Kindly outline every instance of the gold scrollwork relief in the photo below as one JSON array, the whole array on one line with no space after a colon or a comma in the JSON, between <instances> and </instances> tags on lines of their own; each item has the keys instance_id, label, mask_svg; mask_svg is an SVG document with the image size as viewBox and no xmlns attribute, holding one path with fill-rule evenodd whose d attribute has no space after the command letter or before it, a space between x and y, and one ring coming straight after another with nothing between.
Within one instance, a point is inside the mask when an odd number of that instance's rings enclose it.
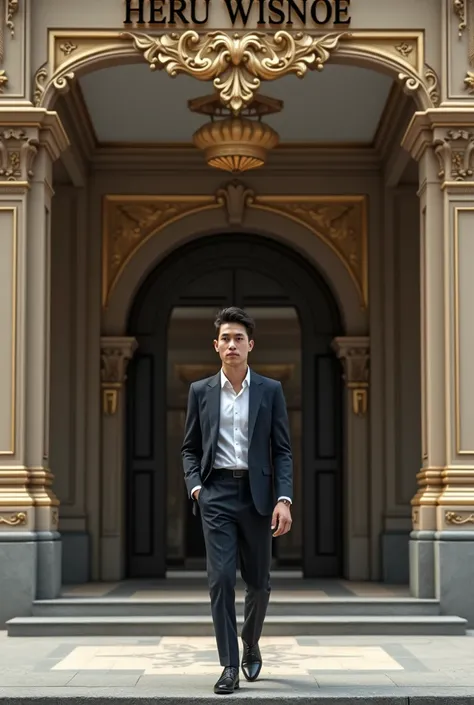
<instances>
[{"instance_id":1,"label":"gold scrollwork relief","mask_svg":"<svg viewBox=\"0 0 474 705\"><path fill-rule=\"evenodd\" d=\"M366 200L364 196L287 196L257 195L240 182L232 181L213 196L107 196L104 205L102 300L105 307L123 270L139 248L166 226L186 216L209 209L226 208L228 222L235 225L243 222L245 208L252 208L275 213L299 223L311 231L333 250L350 275L359 294L362 308L367 306L368 297Z\"/></svg>"},{"instance_id":2,"label":"gold scrollwork relief","mask_svg":"<svg viewBox=\"0 0 474 705\"><path fill-rule=\"evenodd\" d=\"M0 514L0 525L4 525L12 527L25 525L27 522L27 512L19 512L15 514Z\"/></svg>"},{"instance_id":3,"label":"gold scrollwork relief","mask_svg":"<svg viewBox=\"0 0 474 705\"><path fill-rule=\"evenodd\" d=\"M446 523L455 525L459 525L474 524L474 513L469 514L465 513L460 514L460 513L453 511L445 511L445 517Z\"/></svg>"},{"instance_id":4,"label":"gold scrollwork relief","mask_svg":"<svg viewBox=\"0 0 474 705\"><path fill-rule=\"evenodd\" d=\"M201 36L193 29L180 34L176 33L154 37L143 34L124 32L123 37L131 39L136 49L141 52L153 71L162 67L173 77L180 73L185 73L201 80L213 82L214 87L220 96L221 102L236 115L250 103L263 80L270 81L292 73L302 78L309 69L323 70L325 64L345 33L334 33L319 37L313 37L303 32L295 34L282 30L272 35L261 32L238 33L230 34L218 31Z\"/></svg>"}]
</instances>

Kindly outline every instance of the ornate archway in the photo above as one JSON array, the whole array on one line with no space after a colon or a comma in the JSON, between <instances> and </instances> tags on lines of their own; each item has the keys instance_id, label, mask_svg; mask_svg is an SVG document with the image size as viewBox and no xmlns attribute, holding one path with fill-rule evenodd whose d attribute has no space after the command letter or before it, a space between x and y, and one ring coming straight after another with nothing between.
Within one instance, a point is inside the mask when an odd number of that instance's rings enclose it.
<instances>
[{"instance_id":1,"label":"ornate archway","mask_svg":"<svg viewBox=\"0 0 474 705\"><path fill-rule=\"evenodd\" d=\"M238 181L232 181L212 195L124 196L107 196L104 201L104 224L102 238L102 284L103 332L110 335L122 335L133 296L151 267L170 252L200 234L242 232L260 233L287 243L292 248L298 250L321 272L339 303L346 330L352 334L366 333L367 325L368 290L368 245L367 200L365 196L279 195L258 195Z\"/></svg>"},{"instance_id":2,"label":"ornate archway","mask_svg":"<svg viewBox=\"0 0 474 705\"><path fill-rule=\"evenodd\" d=\"M387 73L400 83L408 94L412 95L419 111L439 106L440 101L439 82L436 73L425 61L423 31L366 31L338 32L322 35L305 32L290 33L282 30L273 34L262 32L226 32L220 31L201 33L190 29L181 34L148 35L142 32L51 30L49 34L49 54L47 62L35 73L33 102L36 107L52 108L58 95L68 91L72 83L81 75L113 64L146 61L152 70L165 70L172 78L182 73L204 81L212 81L224 104L237 112L251 100L263 81L271 81L292 73L302 78L309 70L321 70L330 58L332 62L364 66Z\"/></svg>"}]
</instances>

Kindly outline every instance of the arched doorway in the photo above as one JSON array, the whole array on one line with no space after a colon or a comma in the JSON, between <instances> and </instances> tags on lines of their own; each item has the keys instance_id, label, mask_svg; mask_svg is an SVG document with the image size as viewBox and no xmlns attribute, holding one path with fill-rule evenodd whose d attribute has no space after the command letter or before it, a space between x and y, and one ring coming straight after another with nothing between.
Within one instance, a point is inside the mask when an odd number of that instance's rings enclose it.
<instances>
[{"instance_id":1,"label":"arched doorway","mask_svg":"<svg viewBox=\"0 0 474 705\"><path fill-rule=\"evenodd\" d=\"M168 330L175 311L209 309L209 319L201 322L208 332L209 349L213 338L213 313L226 304L266 310L293 311L301 330L300 399L301 435L300 448L294 449L301 459L301 499L295 503L294 512L300 515L302 538L301 566L307 576L331 577L340 575L342 567L342 493L343 489L342 396L340 367L331 348L333 337L343 334L340 314L333 295L319 273L293 250L273 240L259 235L228 234L202 237L176 250L151 272L138 291L129 315L128 334L137 338L138 348L128 370L127 395L127 469L126 473L127 569L129 577L162 577L170 566L168 546L169 519L175 510L169 500L169 467L172 462L178 473L178 459L170 460ZM194 538L194 552L199 552L199 543L195 538L201 527L188 509L183 514L181 535ZM174 494L174 502L187 502L183 482L181 496ZM258 318L255 344L258 349ZM184 411L181 407L181 424L184 420ZM202 377L213 373L202 370ZM192 545L184 538L189 551Z\"/></svg>"}]
</instances>

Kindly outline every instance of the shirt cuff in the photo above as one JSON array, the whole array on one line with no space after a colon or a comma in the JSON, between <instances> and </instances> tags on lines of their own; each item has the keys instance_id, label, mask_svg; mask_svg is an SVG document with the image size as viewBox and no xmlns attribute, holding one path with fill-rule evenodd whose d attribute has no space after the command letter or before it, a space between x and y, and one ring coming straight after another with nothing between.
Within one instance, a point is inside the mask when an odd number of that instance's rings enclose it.
<instances>
[{"instance_id":1,"label":"shirt cuff","mask_svg":"<svg viewBox=\"0 0 474 705\"><path fill-rule=\"evenodd\" d=\"M282 496L278 498L278 501L284 500L288 500L290 503L291 505L292 503L292 502L291 498L284 496Z\"/></svg>"},{"instance_id":2,"label":"shirt cuff","mask_svg":"<svg viewBox=\"0 0 474 705\"><path fill-rule=\"evenodd\" d=\"M196 485L191 491L190 496L193 500L194 499L193 495L196 490L201 489L201 485Z\"/></svg>"}]
</instances>

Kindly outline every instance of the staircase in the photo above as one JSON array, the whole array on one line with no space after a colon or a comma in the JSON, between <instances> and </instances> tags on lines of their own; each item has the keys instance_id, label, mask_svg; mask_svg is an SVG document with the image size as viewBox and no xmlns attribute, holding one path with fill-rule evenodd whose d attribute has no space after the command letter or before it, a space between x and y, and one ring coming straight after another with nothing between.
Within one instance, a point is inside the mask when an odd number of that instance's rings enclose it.
<instances>
[{"instance_id":1,"label":"staircase","mask_svg":"<svg viewBox=\"0 0 474 705\"><path fill-rule=\"evenodd\" d=\"M87 586L64 592L59 599L37 600L32 604L32 615L14 618L7 623L7 632L10 637L38 636L210 636L214 634L206 583L204 578L175 578L158 581L123 582L100 596L89 596L101 587L96 585L87 597ZM308 580L276 577L272 579L273 589L264 629L265 636L430 635L462 635L466 633L466 621L456 616L441 615L438 601L434 599L418 599L407 596L406 591L368 584L356 593L351 591L351 582ZM236 604L238 623L243 622L244 590L241 581L237 579Z\"/></svg>"}]
</instances>

